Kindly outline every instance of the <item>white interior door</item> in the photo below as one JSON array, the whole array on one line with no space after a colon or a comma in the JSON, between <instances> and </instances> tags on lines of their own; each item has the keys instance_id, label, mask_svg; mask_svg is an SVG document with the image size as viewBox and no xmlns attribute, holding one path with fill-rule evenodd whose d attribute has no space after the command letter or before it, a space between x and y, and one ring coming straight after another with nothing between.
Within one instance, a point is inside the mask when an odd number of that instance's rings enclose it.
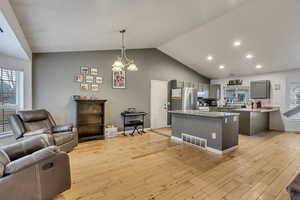
<instances>
[{"instance_id":1,"label":"white interior door","mask_svg":"<svg viewBox=\"0 0 300 200\"><path fill-rule=\"evenodd\" d=\"M151 122L151 127L152 129L163 128L167 127L167 122L168 102L168 81L151 80L151 111L151 118L150 116Z\"/></svg>"}]
</instances>

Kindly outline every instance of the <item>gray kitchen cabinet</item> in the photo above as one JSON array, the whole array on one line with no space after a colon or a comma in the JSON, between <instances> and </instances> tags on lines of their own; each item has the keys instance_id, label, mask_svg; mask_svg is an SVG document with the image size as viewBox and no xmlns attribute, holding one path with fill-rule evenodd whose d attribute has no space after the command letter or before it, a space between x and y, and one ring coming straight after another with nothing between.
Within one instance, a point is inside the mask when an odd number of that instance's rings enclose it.
<instances>
[{"instance_id":1,"label":"gray kitchen cabinet","mask_svg":"<svg viewBox=\"0 0 300 200\"><path fill-rule=\"evenodd\" d=\"M219 84L213 84L211 85L210 86L209 97L212 98L214 98L218 100L221 98L221 85Z\"/></svg>"},{"instance_id":2,"label":"gray kitchen cabinet","mask_svg":"<svg viewBox=\"0 0 300 200\"><path fill-rule=\"evenodd\" d=\"M251 99L269 99L270 97L270 81L268 80L263 80L261 81L252 81L250 84L250 91Z\"/></svg>"}]
</instances>

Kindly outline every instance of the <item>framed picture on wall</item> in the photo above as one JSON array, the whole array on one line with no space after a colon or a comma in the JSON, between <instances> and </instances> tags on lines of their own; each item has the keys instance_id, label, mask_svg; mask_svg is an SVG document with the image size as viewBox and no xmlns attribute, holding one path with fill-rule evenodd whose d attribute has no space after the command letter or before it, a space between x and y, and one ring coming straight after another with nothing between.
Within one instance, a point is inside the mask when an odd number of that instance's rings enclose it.
<instances>
[{"instance_id":1,"label":"framed picture on wall","mask_svg":"<svg viewBox=\"0 0 300 200\"><path fill-rule=\"evenodd\" d=\"M81 66L80 69L80 73L83 74L89 74L89 67L87 66Z\"/></svg>"},{"instance_id":2,"label":"framed picture on wall","mask_svg":"<svg viewBox=\"0 0 300 200\"><path fill-rule=\"evenodd\" d=\"M89 83L93 83L94 81L94 77L89 75L86 75L86 82Z\"/></svg>"},{"instance_id":3,"label":"framed picture on wall","mask_svg":"<svg viewBox=\"0 0 300 200\"><path fill-rule=\"evenodd\" d=\"M92 67L91 70L91 75L96 76L98 75L98 68L96 68Z\"/></svg>"},{"instance_id":4,"label":"framed picture on wall","mask_svg":"<svg viewBox=\"0 0 300 200\"><path fill-rule=\"evenodd\" d=\"M103 82L103 81L102 77L97 76L96 78L95 76L95 82L98 84L102 84Z\"/></svg>"},{"instance_id":5,"label":"framed picture on wall","mask_svg":"<svg viewBox=\"0 0 300 200\"><path fill-rule=\"evenodd\" d=\"M84 91L88 91L89 89L89 84L83 83L81 83L80 86L80 90Z\"/></svg>"},{"instance_id":6,"label":"framed picture on wall","mask_svg":"<svg viewBox=\"0 0 300 200\"><path fill-rule=\"evenodd\" d=\"M80 82L80 83L84 81L84 76L80 74L81 75L75 75L74 79L76 82Z\"/></svg>"},{"instance_id":7,"label":"framed picture on wall","mask_svg":"<svg viewBox=\"0 0 300 200\"><path fill-rule=\"evenodd\" d=\"M99 85L97 84L92 84L91 87L91 91L98 91L99 89Z\"/></svg>"},{"instance_id":8,"label":"framed picture on wall","mask_svg":"<svg viewBox=\"0 0 300 200\"><path fill-rule=\"evenodd\" d=\"M124 71L117 71L113 72L113 88L116 89L125 89L126 87L126 72Z\"/></svg>"}]
</instances>

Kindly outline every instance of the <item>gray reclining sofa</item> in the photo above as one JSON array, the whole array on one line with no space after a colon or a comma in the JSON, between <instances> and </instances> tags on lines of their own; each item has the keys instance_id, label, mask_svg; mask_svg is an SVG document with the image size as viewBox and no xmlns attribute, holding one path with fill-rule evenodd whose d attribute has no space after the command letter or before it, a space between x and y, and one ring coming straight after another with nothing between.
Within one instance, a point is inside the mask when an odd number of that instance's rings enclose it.
<instances>
[{"instance_id":1,"label":"gray reclining sofa","mask_svg":"<svg viewBox=\"0 0 300 200\"><path fill-rule=\"evenodd\" d=\"M60 151L57 146L48 146L50 145L49 141L42 136L37 136L28 138L10 145L0 147L0 199L7 200L50 200L59 194L70 188L71 184L69 157L65 152Z\"/></svg>"},{"instance_id":2,"label":"gray reclining sofa","mask_svg":"<svg viewBox=\"0 0 300 200\"><path fill-rule=\"evenodd\" d=\"M57 125L51 115L47 110L30 110L28 111L18 111L16 115L11 115L8 120L11 129L17 141L26 138L43 134L47 134L51 145L55 145L59 147L61 151L69 152L78 145L78 134L76 128L73 128L73 125Z\"/></svg>"}]
</instances>

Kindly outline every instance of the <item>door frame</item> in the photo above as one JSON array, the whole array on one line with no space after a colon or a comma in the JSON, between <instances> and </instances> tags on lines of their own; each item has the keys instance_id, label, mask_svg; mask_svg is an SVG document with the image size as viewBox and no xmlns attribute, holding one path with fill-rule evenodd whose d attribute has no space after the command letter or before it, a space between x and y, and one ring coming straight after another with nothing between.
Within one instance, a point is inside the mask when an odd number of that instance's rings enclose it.
<instances>
[{"instance_id":1,"label":"door frame","mask_svg":"<svg viewBox=\"0 0 300 200\"><path fill-rule=\"evenodd\" d=\"M152 110L154 106L153 107L154 101L152 99L153 92L152 85L153 82L158 82L163 83L165 84L167 89L166 89L165 93L166 91L167 97L166 106L168 106L168 81L158 80L151 80L150 83L150 126L152 130L153 126L151 126L155 123L153 123L154 119L154 116L152 114ZM167 128L168 124L168 113L166 116L166 126ZM165 128L165 127L161 127L161 128Z\"/></svg>"}]
</instances>

